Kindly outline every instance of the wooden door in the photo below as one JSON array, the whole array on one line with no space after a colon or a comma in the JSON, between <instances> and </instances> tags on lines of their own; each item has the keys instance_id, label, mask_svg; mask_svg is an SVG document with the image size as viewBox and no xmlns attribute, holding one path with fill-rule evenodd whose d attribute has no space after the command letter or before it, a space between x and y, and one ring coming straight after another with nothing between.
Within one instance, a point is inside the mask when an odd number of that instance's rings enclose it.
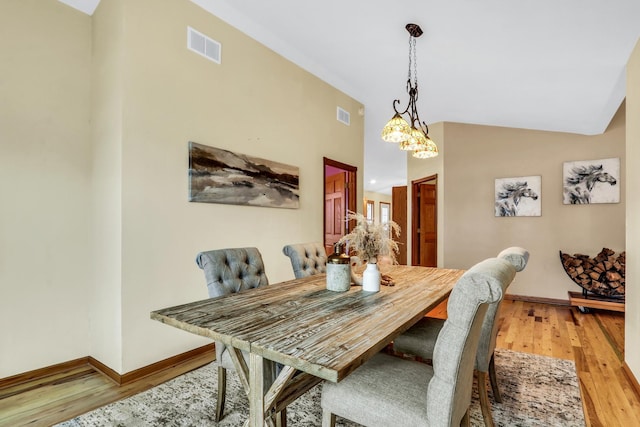
<instances>
[{"instance_id":1,"label":"wooden door","mask_svg":"<svg viewBox=\"0 0 640 427\"><path fill-rule=\"evenodd\" d=\"M345 233L346 212L344 211L346 196L345 180L346 172L342 172L325 178L325 249L328 254L333 253L333 246Z\"/></svg>"},{"instance_id":2,"label":"wooden door","mask_svg":"<svg viewBox=\"0 0 640 427\"><path fill-rule=\"evenodd\" d=\"M399 246L399 253L397 257L398 264L405 265L407 264L407 233L409 232L407 226L407 186L392 187L392 220L399 225L401 229L400 236L394 236Z\"/></svg>"},{"instance_id":3,"label":"wooden door","mask_svg":"<svg viewBox=\"0 0 640 427\"><path fill-rule=\"evenodd\" d=\"M412 265L431 267L437 267L437 174L429 177L418 180L412 182L412 240L411 255Z\"/></svg>"},{"instance_id":4,"label":"wooden door","mask_svg":"<svg viewBox=\"0 0 640 427\"><path fill-rule=\"evenodd\" d=\"M420 238L419 251L419 259L417 265L429 267L437 267L437 231L436 208L436 184L421 184L419 187L420 210L419 233Z\"/></svg>"}]
</instances>

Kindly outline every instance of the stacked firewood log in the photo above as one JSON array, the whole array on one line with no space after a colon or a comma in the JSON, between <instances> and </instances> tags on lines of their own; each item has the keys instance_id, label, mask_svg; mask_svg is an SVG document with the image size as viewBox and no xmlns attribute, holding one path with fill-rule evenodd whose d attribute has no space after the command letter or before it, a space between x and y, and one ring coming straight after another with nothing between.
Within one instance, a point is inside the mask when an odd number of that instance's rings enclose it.
<instances>
[{"instance_id":1,"label":"stacked firewood log","mask_svg":"<svg viewBox=\"0 0 640 427\"><path fill-rule=\"evenodd\" d=\"M560 252L562 264L567 274L580 286L588 291L599 295L613 297L620 297L625 295L625 274L626 252L622 252L616 256L614 251L604 247L601 252L594 258L581 254L574 254L573 256Z\"/></svg>"}]
</instances>

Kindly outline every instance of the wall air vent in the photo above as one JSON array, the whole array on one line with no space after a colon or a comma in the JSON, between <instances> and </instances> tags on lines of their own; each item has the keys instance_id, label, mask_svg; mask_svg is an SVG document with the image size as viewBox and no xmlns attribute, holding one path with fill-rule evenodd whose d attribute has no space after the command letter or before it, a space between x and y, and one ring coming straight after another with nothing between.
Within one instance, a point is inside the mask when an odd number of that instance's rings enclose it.
<instances>
[{"instance_id":1,"label":"wall air vent","mask_svg":"<svg viewBox=\"0 0 640 427\"><path fill-rule=\"evenodd\" d=\"M349 126L350 124L350 113L340 107L337 107L337 120Z\"/></svg>"},{"instance_id":2,"label":"wall air vent","mask_svg":"<svg viewBox=\"0 0 640 427\"><path fill-rule=\"evenodd\" d=\"M197 53L216 63L221 64L221 44L192 28L188 26L187 31L187 45L188 49Z\"/></svg>"}]
</instances>

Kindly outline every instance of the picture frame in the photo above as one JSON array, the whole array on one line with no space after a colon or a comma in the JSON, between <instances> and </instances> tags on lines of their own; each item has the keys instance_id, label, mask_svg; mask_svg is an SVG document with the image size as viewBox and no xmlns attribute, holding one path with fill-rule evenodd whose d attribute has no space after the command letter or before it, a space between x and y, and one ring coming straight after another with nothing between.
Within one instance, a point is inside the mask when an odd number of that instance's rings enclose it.
<instances>
[{"instance_id":1,"label":"picture frame","mask_svg":"<svg viewBox=\"0 0 640 427\"><path fill-rule=\"evenodd\" d=\"M526 176L524 177L502 178L495 179L495 196L494 209L496 217L525 216L541 216L541 176Z\"/></svg>"},{"instance_id":2,"label":"picture frame","mask_svg":"<svg viewBox=\"0 0 640 427\"><path fill-rule=\"evenodd\" d=\"M299 208L299 168L281 163L230 151L193 142L189 142L189 202L213 203L283 208Z\"/></svg>"},{"instance_id":3,"label":"picture frame","mask_svg":"<svg viewBox=\"0 0 640 427\"><path fill-rule=\"evenodd\" d=\"M563 204L569 204L574 205L581 204L620 203L620 158L608 158L606 159L577 161L563 162Z\"/></svg>"}]
</instances>

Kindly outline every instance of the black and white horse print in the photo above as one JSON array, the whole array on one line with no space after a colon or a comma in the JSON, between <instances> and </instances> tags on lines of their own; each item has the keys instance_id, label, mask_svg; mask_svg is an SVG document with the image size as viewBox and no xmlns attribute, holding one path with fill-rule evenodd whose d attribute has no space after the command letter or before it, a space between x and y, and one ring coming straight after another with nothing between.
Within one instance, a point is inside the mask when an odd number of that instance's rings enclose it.
<instances>
[{"instance_id":1,"label":"black and white horse print","mask_svg":"<svg viewBox=\"0 0 640 427\"><path fill-rule=\"evenodd\" d=\"M570 169L568 174L565 178L564 187L565 204L591 204L591 194L595 186L599 183L606 183L614 187L617 183L616 178L609 173L605 172L602 164L591 164L593 165L575 166Z\"/></svg>"},{"instance_id":2,"label":"black and white horse print","mask_svg":"<svg viewBox=\"0 0 640 427\"><path fill-rule=\"evenodd\" d=\"M513 182L506 182L502 184L502 188L496 192L495 212L496 216L504 217L509 216L518 216L518 206L522 198L530 198L533 200L538 200L538 194L528 186L527 181L517 181Z\"/></svg>"}]
</instances>

